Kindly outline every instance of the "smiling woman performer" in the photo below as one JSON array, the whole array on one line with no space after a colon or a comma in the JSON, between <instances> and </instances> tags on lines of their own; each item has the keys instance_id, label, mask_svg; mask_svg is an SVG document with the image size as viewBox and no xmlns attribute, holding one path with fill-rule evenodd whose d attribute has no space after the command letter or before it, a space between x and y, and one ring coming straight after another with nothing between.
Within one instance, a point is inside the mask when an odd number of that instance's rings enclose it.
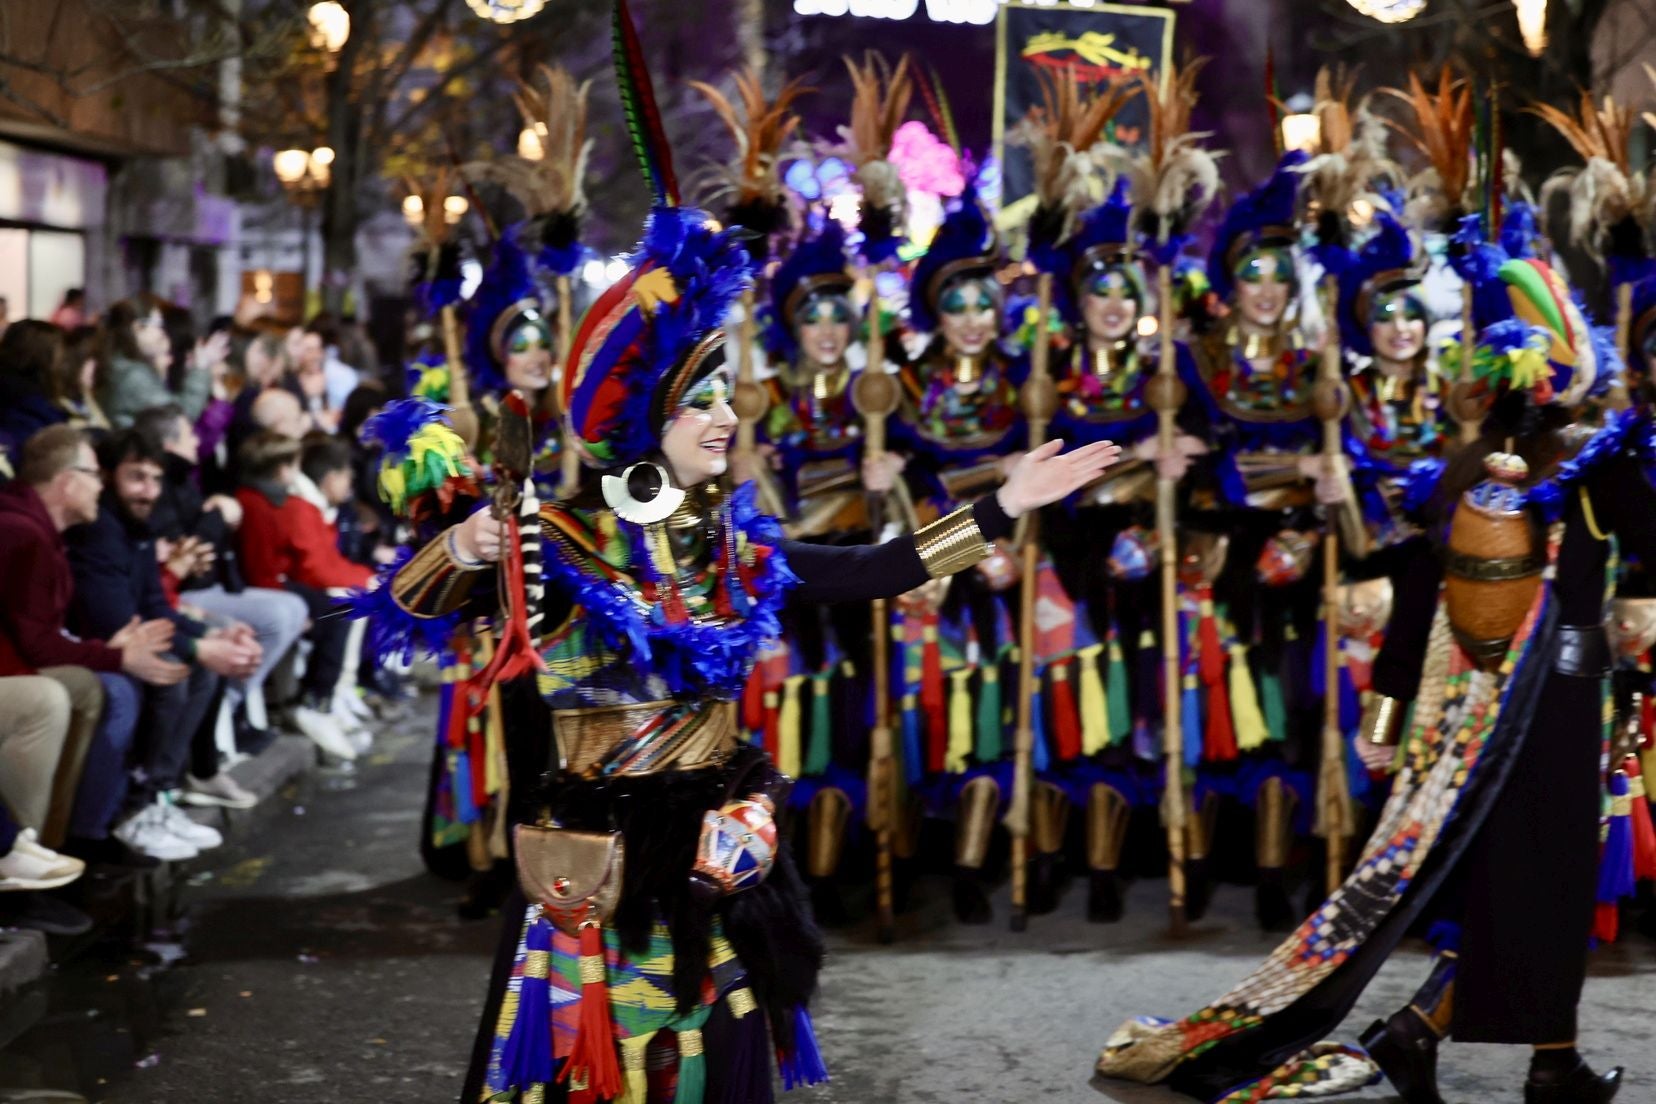
<instances>
[{"instance_id":1,"label":"smiling woman performer","mask_svg":"<svg viewBox=\"0 0 1656 1104\"><path fill-rule=\"evenodd\" d=\"M729 405L722 321L750 274L750 261L731 234L711 231L703 214L680 207L665 145L647 123L653 103L625 7L617 8L618 76L656 203L630 271L595 303L575 337L561 385L570 437L585 466L582 488L571 500L541 507L524 542L490 513L477 513L426 548L390 583L406 610L433 617L494 594L503 572L509 597L504 672L536 662L525 650L537 624L541 690L552 708L558 756L513 833L521 893L511 906L463 1101L721 1101L746 1104L772 1099L770 1053L779 1053L787 1086L824 1076L806 1012L823 951L773 816L789 785L761 749L737 745L735 701L790 589L816 602L891 596L977 562L1017 515L1068 494L1113 461L1117 450L1105 442L1063 455L1051 447L1025 457L997 492L907 538L879 546L835 548L786 542L776 522L756 511L751 484L727 494L720 484L736 419ZM519 583L523 552L545 554L545 605Z\"/></svg>"}]
</instances>

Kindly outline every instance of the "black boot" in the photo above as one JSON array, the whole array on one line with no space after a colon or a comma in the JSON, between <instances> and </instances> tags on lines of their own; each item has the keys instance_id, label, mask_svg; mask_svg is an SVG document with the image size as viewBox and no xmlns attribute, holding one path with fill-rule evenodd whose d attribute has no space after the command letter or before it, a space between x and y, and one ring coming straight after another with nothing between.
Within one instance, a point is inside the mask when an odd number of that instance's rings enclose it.
<instances>
[{"instance_id":1,"label":"black boot","mask_svg":"<svg viewBox=\"0 0 1656 1104\"><path fill-rule=\"evenodd\" d=\"M852 918L843 894L833 878L808 878L813 916L821 926L833 928L845 927L851 923Z\"/></svg>"},{"instance_id":2,"label":"black boot","mask_svg":"<svg viewBox=\"0 0 1656 1104\"><path fill-rule=\"evenodd\" d=\"M1036 854L1029 867L1028 910L1031 915L1045 915L1053 912L1057 909L1061 893L1063 877L1061 869L1061 857L1058 853Z\"/></svg>"},{"instance_id":3,"label":"black boot","mask_svg":"<svg viewBox=\"0 0 1656 1104\"><path fill-rule=\"evenodd\" d=\"M956 919L963 924L986 924L992 920L992 909L981 871L974 868L956 866L953 890L953 905Z\"/></svg>"},{"instance_id":4,"label":"black boot","mask_svg":"<svg viewBox=\"0 0 1656 1104\"><path fill-rule=\"evenodd\" d=\"M1360 1038L1361 1044L1406 1104L1444 1104L1436 1086L1437 1036L1411 1011L1405 1008L1384 1021L1376 1021Z\"/></svg>"},{"instance_id":5,"label":"black boot","mask_svg":"<svg viewBox=\"0 0 1656 1104\"><path fill-rule=\"evenodd\" d=\"M1283 882L1285 872L1280 868L1260 868L1256 891L1256 917L1262 930L1266 932L1285 932L1293 929L1295 922L1295 912Z\"/></svg>"},{"instance_id":6,"label":"black boot","mask_svg":"<svg viewBox=\"0 0 1656 1104\"><path fill-rule=\"evenodd\" d=\"M1086 918L1093 923L1114 923L1122 918L1124 909L1120 877L1115 870L1094 870L1090 876Z\"/></svg>"},{"instance_id":7,"label":"black boot","mask_svg":"<svg viewBox=\"0 0 1656 1104\"><path fill-rule=\"evenodd\" d=\"M1577 1056L1575 1064L1562 1070L1539 1068L1533 1063L1524 1088L1524 1104L1604 1104L1616 1097L1624 1070L1619 1066L1604 1074L1597 1074Z\"/></svg>"},{"instance_id":8,"label":"black boot","mask_svg":"<svg viewBox=\"0 0 1656 1104\"><path fill-rule=\"evenodd\" d=\"M1193 922L1201 919L1205 914L1211 901L1212 893L1212 884L1208 875L1206 858L1187 859L1185 864L1186 886L1185 910L1187 919Z\"/></svg>"}]
</instances>

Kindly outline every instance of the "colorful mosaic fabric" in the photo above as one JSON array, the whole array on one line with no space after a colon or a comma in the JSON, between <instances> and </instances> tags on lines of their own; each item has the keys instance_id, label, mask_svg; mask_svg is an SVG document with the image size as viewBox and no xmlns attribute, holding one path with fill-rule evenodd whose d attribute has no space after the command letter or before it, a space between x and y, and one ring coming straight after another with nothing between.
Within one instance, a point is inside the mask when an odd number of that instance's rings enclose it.
<instances>
[{"instance_id":1,"label":"colorful mosaic fabric","mask_svg":"<svg viewBox=\"0 0 1656 1104\"><path fill-rule=\"evenodd\" d=\"M906 405L905 418L924 443L953 452L981 452L1000 444L1019 422L1018 394L1004 363L998 356L987 357L978 386L968 394L957 385L955 368L942 358L905 368L900 374Z\"/></svg>"},{"instance_id":2,"label":"colorful mosaic fabric","mask_svg":"<svg viewBox=\"0 0 1656 1104\"><path fill-rule=\"evenodd\" d=\"M1269 1077L1222 1097L1214 1104L1249 1104L1270 1099L1303 1099L1336 1095L1376 1083L1381 1075L1378 1067L1360 1048L1333 1043L1321 1043L1307 1050Z\"/></svg>"},{"instance_id":3,"label":"colorful mosaic fabric","mask_svg":"<svg viewBox=\"0 0 1656 1104\"><path fill-rule=\"evenodd\" d=\"M1440 605L1433 627L1404 763L1379 822L1354 869L1345 882L1248 977L1204 1009L1178 1021L1129 1020L1108 1042L1095 1067L1100 1074L1145 1082L1164 1080L1180 1063L1197 1057L1220 1041L1250 1030L1295 1002L1342 966L1404 897L1466 792L1498 719L1507 686L1527 656L1551 589L1543 587L1497 672L1480 671L1453 639L1445 609ZM1230 1099L1245 1101L1265 1098L1235 1094ZM1268 1079L1280 1081L1281 1069Z\"/></svg>"}]
</instances>

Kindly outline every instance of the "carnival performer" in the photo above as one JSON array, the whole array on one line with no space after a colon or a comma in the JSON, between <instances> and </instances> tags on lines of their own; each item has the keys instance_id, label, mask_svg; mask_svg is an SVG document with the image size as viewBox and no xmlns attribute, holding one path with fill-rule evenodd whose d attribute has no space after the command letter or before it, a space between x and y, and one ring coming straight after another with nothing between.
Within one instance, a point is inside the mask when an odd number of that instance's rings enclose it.
<instances>
[{"instance_id":1,"label":"carnival performer","mask_svg":"<svg viewBox=\"0 0 1656 1104\"><path fill-rule=\"evenodd\" d=\"M1440 953L1425 984L1408 1005L1363 1033L1365 1050L1409 1104L1436 1102L1435 1065L1440 1039L1533 1045L1526 1104L1609 1101L1617 1091L1621 1070L1596 1075L1574 1050L1598 855L1603 678L1610 666L1604 627L1605 580L1612 534L1634 555L1656 555L1656 494L1648 477L1653 454L1650 422L1630 415L1615 417L1572 455L1565 432L1581 403L1615 373L1615 350L1581 315L1560 277L1540 261L1513 259L1471 233L1457 266L1471 283L1476 334L1469 395L1486 410L1479 437L1446 464L1426 464L1407 498L1419 507L1419 527L1372 680L1377 694L1359 747L1372 764L1400 760L1390 799L1351 876L1246 980L1203 1010L1178 1022L1140 1018L1119 1028L1097 1063L1100 1074L1167 1084L1202 1100L1248 1101L1320 1084L1322 1092L1358 1086L1372 1076L1358 1051L1317 1042L1339 1023L1412 924L1434 916ZM1390 747L1412 702L1412 717L1401 753Z\"/></svg>"},{"instance_id":2,"label":"carnival performer","mask_svg":"<svg viewBox=\"0 0 1656 1104\"><path fill-rule=\"evenodd\" d=\"M769 1054L780 1054L786 1087L825 1077L805 1010L823 951L774 818L788 784L762 749L738 746L734 703L790 589L816 602L889 596L979 562L1014 519L1093 480L1117 453L1105 442L1060 455L1058 444L1025 457L996 492L906 538L875 546L836 548L785 541L775 521L755 511L751 486L726 494L719 485L735 426L721 325L752 269L734 234L710 230L704 214L681 207L637 39L623 3L616 7L617 70L630 125L656 204L629 272L596 301L576 334L560 387L572 442L583 458L582 486L570 500L538 506L528 492L513 510L479 511L426 546L389 584L406 612L438 619L506 595L494 679L534 672L552 711L557 750L546 785L523 805L532 815L513 830L519 879L463 1101L767 1101L773 1096Z\"/></svg>"},{"instance_id":3,"label":"carnival performer","mask_svg":"<svg viewBox=\"0 0 1656 1104\"><path fill-rule=\"evenodd\" d=\"M1290 926L1294 914L1284 883L1292 840L1310 829L1311 777L1317 763L1320 704L1310 691L1312 648L1318 629L1318 583L1313 554L1320 532L1319 502L1340 503L1348 492L1343 476L1329 471L1320 450L1323 430L1312 403L1318 360L1297 327L1298 302L1304 292L1296 244L1297 194L1304 154L1290 153L1265 183L1229 209L1209 254L1208 276L1214 291L1231 308L1228 318L1193 345L1200 382L1193 400L1207 421L1208 454L1194 469L1188 521L1204 548L1183 557L1187 600L1196 602L1195 634L1234 640L1244 651L1229 666L1252 684L1231 697L1229 680L1207 679L1189 662L1185 669L1186 763L1198 769L1192 800L1198 812L1191 834L1210 838L1221 797L1231 797L1254 810L1257 920L1268 931ZM1191 896L1198 905L1204 889L1193 880ZM1190 847L1194 858L1205 853L1205 840Z\"/></svg>"},{"instance_id":4,"label":"carnival performer","mask_svg":"<svg viewBox=\"0 0 1656 1104\"><path fill-rule=\"evenodd\" d=\"M921 521L942 516L990 491L1024 438L1018 396L1020 361L1002 347L1004 292L996 276L998 239L971 186L948 214L913 271L908 314L920 352L899 369L902 403L892 429L893 451L906 455L905 477ZM909 768L911 779L923 774L933 809L952 810L956 824L954 909L964 923L986 923L991 917L984 868L997 815L1008 795L1011 769L1000 704L1011 647L1009 595L1017 580L1013 557L1001 546L985 562L951 582L905 599L904 624L920 626L918 644L909 630L910 650L921 657L906 666L919 675L905 704L905 729L919 731L920 761Z\"/></svg>"}]
</instances>

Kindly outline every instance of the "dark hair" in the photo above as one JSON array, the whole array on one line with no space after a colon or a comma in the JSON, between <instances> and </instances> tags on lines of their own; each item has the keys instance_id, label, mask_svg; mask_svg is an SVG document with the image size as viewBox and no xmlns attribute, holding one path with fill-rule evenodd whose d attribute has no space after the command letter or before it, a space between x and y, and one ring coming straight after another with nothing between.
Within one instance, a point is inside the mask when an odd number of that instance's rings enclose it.
<instances>
[{"instance_id":1,"label":"dark hair","mask_svg":"<svg viewBox=\"0 0 1656 1104\"><path fill-rule=\"evenodd\" d=\"M63 305L68 306L72 306L84 300L84 289L80 287L73 287L66 289L64 294Z\"/></svg>"},{"instance_id":2,"label":"dark hair","mask_svg":"<svg viewBox=\"0 0 1656 1104\"><path fill-rule=\"evenodd\" d=\"M315 334L321 338L325 347L339 345L341 326L339 318L331 312L323 311L315 315L305 327L306 332Z\"/></svg>"},{"instance_id":3,"label":"dark hair","mask_svg":"<svg viewBox=\"0 0 1656 1104\"><path fill-rule=\"evenodd\" d=\"M300 455L300 468L307 477L318 484L328 473L350 468L352 459L349 444L344 439L323 433L311 433L303 439Z\"/></svg>"},{"instance_id":4,"label":"dark hair","mask_svg":"<svg viewBox=\"0 0 1656 1104\"><path fill-rule=\"evenodd\" d=\"M61 407L71 402L79 403L88 397L81 386L80 372L88 358L101 363L99 334L95 326L82 325L71 331L64 339L64 350L54 375L48 384L48 396Z\"/></svg>"},{"instance_id":5,"label":"dark hair","mask_svg":"<svg viewBox=\"0 0 1656 1104\"><path fill-rule=\"evenodd\" d=\"M353 440L357 439L365 422L389 400L384 384L371 380L360 384L348 395L342 408L339 427L339 436Z\"/></svg>"},{"instance_id":6,"label":"dark hair","mask_svg":"<svg viewBox=\"0 0 1656 1104\"><path fill-rule=\"evenodd\" d=\"M48 396L63 354L64 341L62 329L48 322L26 319L13 322L0 337L0 376L8 377L30 392Z\"/></svg>"},{"instance_id":7,"label":"dark hair","mask_svg":"<svg viewBox=\"0 0 1656 1104\"><path fill-rule=\"evenodd\" d=\"M102 442L97 449L100 466L107 472L112 472L121 464L131 462L146 462L155 464L159 467L164 466L164 450L150 441L148 437L133 426L116 432Z\"/></svg>"},{"instance_id":8,"label":"dark hair","mask_svg":"<svg viewBox=\"0 0 1656 1104\"><path fill-rule=\"evenodd\" d=\"M165 403L142 410L135 416L132 428L144 435L158 450L165 451L165 444L174 437L178 421L186 416L182 407L176 403Z\"/></svg>"},{"instance_id":9,"label":"dark hair","mask_svg":"<svg viewBox=\"0 0 1656 1104\"><path fill-rule=\"evenodd\" d=\"M268 430L263 430L249 437L237 451L238 463L245 480L261 480L273 478L281 468L293 462L300 449L299 441Z\"/></svg>"},{"instance_id":10,"label":"dark hair","mask_svg":"<svg viewBox=\"0 0 1656 1104\"><path fill-rule=\"evenodd\" d=\"M111 305L105 313L102 324L106 356L119 356L130 359L140 360L144 357L138 347L136 337L133 331L135 325L150 313L150 306L131 299L123 299ZM104 367L100 364L100 387L104 382L102 378Z\"/></svg>"}]
</instances>

